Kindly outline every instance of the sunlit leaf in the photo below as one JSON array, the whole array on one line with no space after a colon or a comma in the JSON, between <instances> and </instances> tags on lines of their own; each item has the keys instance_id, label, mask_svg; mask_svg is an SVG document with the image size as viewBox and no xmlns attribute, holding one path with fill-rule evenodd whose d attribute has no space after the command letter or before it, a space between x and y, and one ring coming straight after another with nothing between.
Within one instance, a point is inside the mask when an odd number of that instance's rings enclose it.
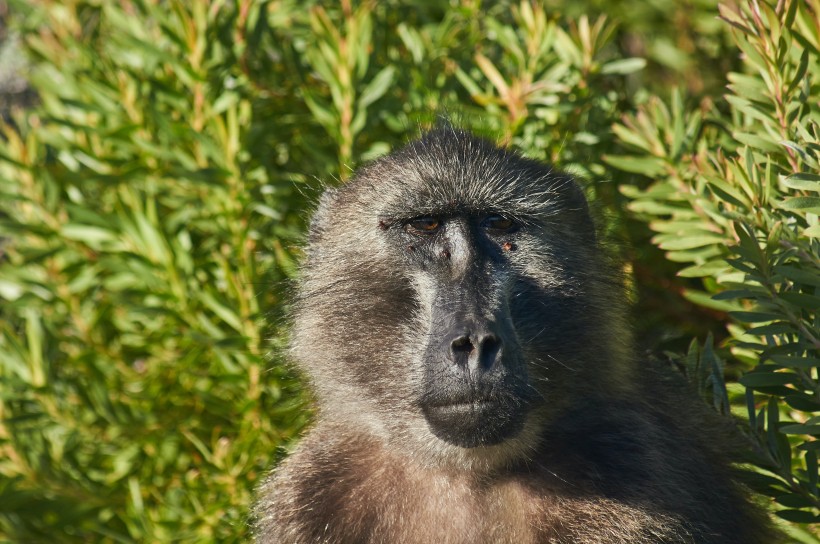
<instances>
[{"instance_id":1,"label":"sunlit leaf","mask_svg":"<svg viewBox=\"0 0 820 544\"><path fill-rule=\"evenodd\" d=\"M646 60L642 58L626 58L608 62L601 67L601 73L606 74L630 74L642 70L646 65Z\"/></svg>"},{"instance_id":2,"label":"sunlit leaf","mask_svg":"<svg viewBox=\"0 0 820 544\"><path fill-rule=\"evenodd\" d=\"M794 197L784 200L779 204L782 209L798 211L817 214L820 214L820 197Z\"/></svg>"}]
</instances>

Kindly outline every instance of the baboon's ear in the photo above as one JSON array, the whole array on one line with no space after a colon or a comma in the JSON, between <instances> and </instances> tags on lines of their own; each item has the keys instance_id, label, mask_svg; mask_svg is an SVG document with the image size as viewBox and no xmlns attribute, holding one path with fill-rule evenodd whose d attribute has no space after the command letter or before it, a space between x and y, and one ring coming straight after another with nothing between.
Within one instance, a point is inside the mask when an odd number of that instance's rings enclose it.
<instances>
[{"instance_id":1,"label":"baboon's ear","mask_svg":"<svg viewBox=\"0 0 820 544\"><path fill-rule=\"evenodd\" d=\"M321 235L325 228L330 209L336 201L338 190L334 188L328 187L324 191L321 196L316 210L311 221L309 231L309 243L315 243Z\"/></svg>"}]
</instances>

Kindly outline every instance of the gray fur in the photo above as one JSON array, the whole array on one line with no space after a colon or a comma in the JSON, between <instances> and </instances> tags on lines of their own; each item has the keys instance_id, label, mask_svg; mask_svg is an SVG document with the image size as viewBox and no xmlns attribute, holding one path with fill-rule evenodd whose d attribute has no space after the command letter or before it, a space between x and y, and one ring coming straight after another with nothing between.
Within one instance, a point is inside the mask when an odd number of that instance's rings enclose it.
<instances>
[{"instance_id":1,"label":"gray fur","mask_svg":"<svg viewBox=\"0 0 820 544\"><path fill-rule=\"evenodd\" d=\"M570 177L453 128L442 128L361 169L348 184L324 196L313 220L294 318L292 355L317 394L317 421L293 453L260 488L254 526L258 543L333 543L771 543L777 540L764 517L731 482L729 465L717 448L708 414L671 378L634 358L620 283L601 255L583 195ZM523 414L490 438L466 431L469 447L438 437L419 405L430 395L450 395L451 388L436 382L450 380L459 388L468 379L437 359L433 344L465 308L473 322L489 323L504 341L494 387L527 409L501 404L506 414ZM406 229L407 221L426 216L447 219L447 230L438 238L415 238ZM516 232L485 235L475 221L498 213L520 225Z\"/></svg>"}]
</instances>

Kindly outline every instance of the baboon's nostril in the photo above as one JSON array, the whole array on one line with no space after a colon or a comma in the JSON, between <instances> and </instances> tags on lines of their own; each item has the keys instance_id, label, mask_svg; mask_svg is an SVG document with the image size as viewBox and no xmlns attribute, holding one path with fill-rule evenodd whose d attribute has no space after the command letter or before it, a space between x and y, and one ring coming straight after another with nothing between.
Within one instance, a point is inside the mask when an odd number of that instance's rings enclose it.
<instances>
[{"instance_id":1,"label":"baboon's nostril","mask_svg":"<svg viewBox=\"0 0 820 544\"><path fill-rule=\"evenodd\" d=\"M453 340L451 344L451 351L457 363L465 362L470 355L475 349L475 347L471 341L469 335L462 335Z\"/></svg>"},{"instance_id":2,"label":"baboon's nostril","mask_svg":"<svg viewBox=\"0 0 820 544\"><path fill-rule=\"evenodd\" d=\"M478 358L477 362L480 368L487 370L493 366L498 358L502 345L500 338L493 334L487 334L480 338L479 343L479 347L477 356Z\"/></svg>"}]
</instances>

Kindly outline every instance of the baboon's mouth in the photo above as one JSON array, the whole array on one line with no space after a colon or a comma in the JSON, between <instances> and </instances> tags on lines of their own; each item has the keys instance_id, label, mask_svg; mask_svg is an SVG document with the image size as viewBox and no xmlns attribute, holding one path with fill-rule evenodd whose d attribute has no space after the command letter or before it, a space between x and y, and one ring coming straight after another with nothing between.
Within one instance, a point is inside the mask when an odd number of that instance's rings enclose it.
<instances>
[{"instance_id":1,"label":"baboon's mouth","mask_svg":"<svg viewBox=\"0 0 820 544\"><path fill-rule=\"evenodd\" d=\"M468 400L452 400L448 402L442 402L443 399L422 406L422 411L432 432L439 438L455 445L467 448L497 444L517 434L521 427L526 409L523 403L505 402L497 398L480 398Z\"/></svg>"},{"instance_id":2,"label":"baboon's mouth","mask_svg":"<svg viewBox=\"0 0 820 544\"><path fill-rule=\"evenodd\" d=\"M429 405L426 409L446 412L463 412L487 410L491 410L500 407L501 403L498 399L476 399L474 400L462 400L450 402L445 402Z\"/></svg>"}]
</instances>

